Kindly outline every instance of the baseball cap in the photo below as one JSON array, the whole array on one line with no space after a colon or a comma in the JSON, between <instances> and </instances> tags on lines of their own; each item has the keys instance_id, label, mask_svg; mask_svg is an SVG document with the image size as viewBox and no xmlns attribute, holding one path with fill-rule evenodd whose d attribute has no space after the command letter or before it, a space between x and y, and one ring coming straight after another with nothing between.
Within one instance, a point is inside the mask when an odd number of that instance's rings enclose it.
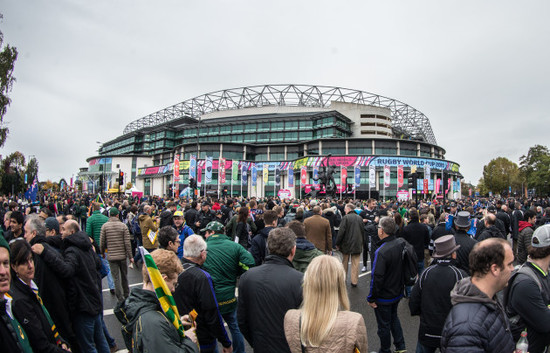
<instances>
[{"instance_id":1,"label":"baseball cap","mask_svg":"<svg viewBox=\"0 0 550 353\"><path fill-rule=\"evenodd\" d=\"M109 211L110 216L115 216L119 214L118 208L116 207L111 207Z\"/></svg>"},{"instance_id":2,"label":"baseball cap","mask_svg":"<svg viewBox=\"0 0 550 353\"><path fill-rule=\"evenodd\" d=\"M205 228L200 230L202 232L209 230L216 232L223 230L223 226L220 222L216 221L212 221L208 223L208 224Z\"/></svg>"},{"instance_id":3,"label":"baseball cap","mask_svg":"<svg viewBox=\"0 0 550 353\"><path fill-rule=\"evenodd\" d=\"M531 245L535 248L541 248L550 246L550 224L545 225L541 226L534 231L531 241Z\"/></svg>"},{"instance_id":4,"label":"baseball cap","mask_svg":"<svg viewBox=\"0 0 550 353\"><path fill-rule=\"evenodd\" d=\"M207 201L203 201L201 206L204 206L202 207L206 206L210 206L210 203Z\"/></svg>"},{"instance_id":5,"label":"baseball cap","mask_svg":"<svg viewBox=\"0 0 550 353\"><path fill-rule=\"evenodd\" d=\"M173 217L183 217L183 212L178 210L179 211L175 211L173 215Z\"/></svg>"},{"instance_id":6,"label":"baseball cap","mask_svg":"<svg viewBox=\"0 0 550 353\"><path fill-rule=\"evenodd\" d=\"M55 230L58 234L59 232L59 224L58 220L54 217L48 217L45 221L45 227L49 230Z\"/></svg>"}]
</instances>

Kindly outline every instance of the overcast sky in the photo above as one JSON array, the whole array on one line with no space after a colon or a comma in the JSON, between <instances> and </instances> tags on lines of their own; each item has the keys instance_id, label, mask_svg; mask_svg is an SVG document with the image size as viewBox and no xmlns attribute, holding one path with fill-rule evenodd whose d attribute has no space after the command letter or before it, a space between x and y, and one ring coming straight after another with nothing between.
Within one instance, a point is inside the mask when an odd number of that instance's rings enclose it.
<instances>
[{"instance_id":1,"label":"overcast sky","mask_svg":"<svg viewBox=\"0 0 550 353\"><path fill-rule=\"evenodd\" d=\"M446 158L459 163L466 182L478 183L484 165L494 158L504 156L515 162L535 144L549 145L550 117L544 105L550 103L550 1L295 1L119 0L115 1L51 0L38 1L3 0L1 10L5 18L0 25L5 41L20 51L14 74L17 80L11 93L12 102L5 117L10 129L8 140L0 152L4 156L18 150L27 156L35 155L40 164L39 180L69 178L86 165L86 158L97 154L97 141L104 142L119 136L129 122L185 100L212 91L249 85L287 83L339 86L366 91L397 99L423 112L429 119L439 145L447 150Z\"/></svg>"}]
</instances>

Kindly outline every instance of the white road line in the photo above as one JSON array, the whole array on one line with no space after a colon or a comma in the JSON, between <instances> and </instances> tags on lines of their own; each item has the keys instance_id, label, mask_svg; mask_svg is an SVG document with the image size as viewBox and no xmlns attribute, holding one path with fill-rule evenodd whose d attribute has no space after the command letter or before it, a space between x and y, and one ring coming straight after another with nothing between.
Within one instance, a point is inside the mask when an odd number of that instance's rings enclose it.
<instances>
[{"instance_id":1,"label":"white road line","mask_svg":"<svg viewBox=\"0 0 550 353\"><path fill-rule=\"evenodd\" d=\"M130 284L129 287L131 287L143 285L143 282L139 282L141 283ZM101 290L104 292L107 292L111 290L108 288L106 289Z\"/></svg>"},{"instance_id":2,"label":"white road line","mask_svg":"<svg viewBox=\"0 0 550 353\"><path fill-rule=\"evenodd\" d=\"M112 315L114 314L114 310L112 309L106 309L108 310L104 310L104 316Z\"/></svg>"},{"instance_id":3,"label":"white road line","mask_svg":"<svg viewBox=\"0 0 550 353\"><path fill-rule=\"evenodd\" d=\"M363 273L358 276L359 277L363 277L363 276L371 274L371 271L370 271Z\"/></svg>"}]
</instances>

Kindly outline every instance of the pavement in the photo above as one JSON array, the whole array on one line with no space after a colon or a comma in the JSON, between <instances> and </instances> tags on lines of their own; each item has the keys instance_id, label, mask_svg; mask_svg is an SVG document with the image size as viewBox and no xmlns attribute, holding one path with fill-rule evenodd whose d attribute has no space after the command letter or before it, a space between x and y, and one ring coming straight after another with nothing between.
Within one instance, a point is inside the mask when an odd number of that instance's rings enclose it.
<instances>
[{"instance_id":1,"label":"pavement","mask_svg":"<svg viewBox=\"0 0 550 353\"><path fill-rule=\"evenodd\" d=\"M367 330L369 352L379 350L379 340L377 334L377 326L374 311L367 303L366 300L370 287L370 263L367 272L360 273L359 280L357 287L352 288L348 281L348 293L351 307L351 311L361 313L364 317ZM127 352L120 331L121 326L113 313L113 309L117 302L116 297L109 292L106 277L103 280L104 316L104 320L110 334L115 340L118 347L118 353ZM419 321L419 316L411 317L408 307L408 299L402 299L399 305L398 312L398 316L401 322L408 352L415 352ZM141 271L134 269L128 269L128 273L130 288L141 287L142 283ZM245 339L246 348L246 352L253 352L252 348L247 344Z\"/></svg>"}]
</instances>

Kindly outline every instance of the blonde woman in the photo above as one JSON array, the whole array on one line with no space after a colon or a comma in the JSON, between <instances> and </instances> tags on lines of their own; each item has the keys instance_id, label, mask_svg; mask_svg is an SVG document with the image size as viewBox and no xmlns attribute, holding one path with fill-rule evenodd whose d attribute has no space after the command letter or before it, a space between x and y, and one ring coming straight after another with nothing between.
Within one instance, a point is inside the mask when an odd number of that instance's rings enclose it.
<instances>
[{"instance_id":1,"label":"blonde woman","mask_svg":"<svg viewBox=\"0 0 550 353\"><path fill-rule=\"evenodd\" d=\"M367 335L365 323L361 314L349 311L350 306L346 288L344 268L339 260L326 254L313 259L305 272L303 284L303 300L301 309L288 311L285 316L284 323L285 335L292 353L311 352L367 352Z\"/></svg>"}]
</instances>

